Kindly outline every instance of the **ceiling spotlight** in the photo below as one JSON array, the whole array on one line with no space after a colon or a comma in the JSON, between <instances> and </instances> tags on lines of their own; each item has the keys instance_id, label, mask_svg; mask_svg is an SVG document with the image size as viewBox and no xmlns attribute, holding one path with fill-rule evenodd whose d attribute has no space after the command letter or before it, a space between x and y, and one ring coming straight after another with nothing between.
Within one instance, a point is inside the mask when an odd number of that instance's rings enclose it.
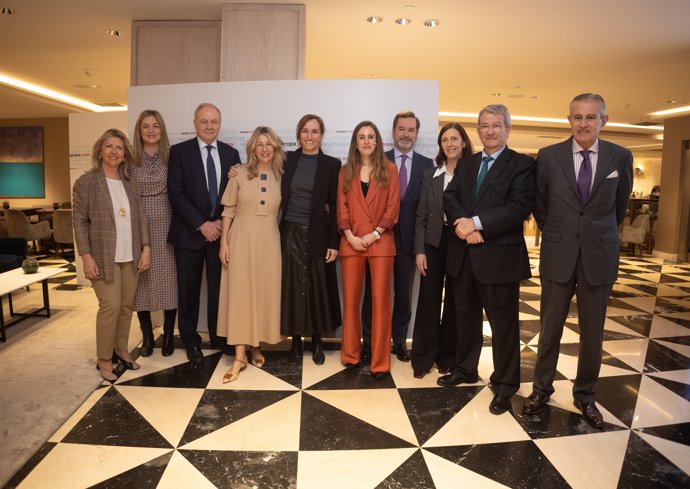
<instances>
[{"instance_id":1,"label":"ceiling spotlight","mask_svg":"<svg viewBox=\"0 0 690 489\"><path fill-rule=\"evenodd\" d=\"M106 30L106 33L110 36L116 37L118 38L122 36L123 36L124 33L121 31L112 29L110 30Z\"/></svg>"},{"instance_id":2,"label":"ceiling spotlight","mask_svg":"<svg viewBox=\"0 0 690 489\"><path fill-rule=\"evenodd\" d=\"M374 24L381 23L383 20L383 18L379 16L371 16L366 19L368 23Z\"/></svg>"},{"instance_id":3,"label":"ceiling spotlight","mask_svg":"<svg viewBox=\"0 0 690 489\"><path fill-rule=\"evenodd\" d=\"M402 8L410 10L415 8L415 5L409 4L407 5L406 5Z\"/></svg>"},{"instance_id":4,"label":"ceiling spotlight","mask_svg":"<svg viewBox=\"0 0 690 489\"><path fill-rule=\"evenodd\" d=\"M678 102L675 100L667 100L666 103L669 104L674 104Z\"/></svg>"},{"instance_id":5,"label":"ceiling spotlight","mask_svg":"<svg viewBox=\"0 0 690 489\"><path fill-rule=\"evenodd\" d=\"M401 18L395 19L395 23L399 25L407 25L411 23L413 21L409 18L405 18L403 17Z\"/></svg>"},{"instance_id":6,"label":"ceiling spotlight","mask_svg":"<svg viewBox=\"0 0 690 489\"><path fill-rule=\"evenodd\" d=\"M0 8L0 14L9 15L13 15L15 14L15 10L9 7L4 7Z\"/></svg>"},{"instance_id":7,"label":"ceiling spotlight","mask_svg":"<svg viewBox=\"0 0 690 489\"><path fill-rule=\"evenodd\" d=\"M439 20L435 19L429 19L424 21L424 25L427 27L432 28L438 27L440 24Z\"/></svg>"}]
</instances>

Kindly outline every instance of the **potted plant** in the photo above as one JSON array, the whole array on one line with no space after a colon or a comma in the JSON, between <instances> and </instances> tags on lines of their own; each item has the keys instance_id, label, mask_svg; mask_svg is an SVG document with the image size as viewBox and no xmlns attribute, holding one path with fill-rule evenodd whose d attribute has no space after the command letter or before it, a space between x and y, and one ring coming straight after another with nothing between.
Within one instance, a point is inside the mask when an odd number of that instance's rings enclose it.
<instances>
[{"instance_id":1,"label":"potted plant","mask_svg":"<svg viewBox=\"0 0 690 489\"><path fill-rule=\"evenodd\" d=\"M9 201L6 200L2 202L2 208L4 209L8 209L10 208L10 204Z\"/></svg>"}]
</instances>

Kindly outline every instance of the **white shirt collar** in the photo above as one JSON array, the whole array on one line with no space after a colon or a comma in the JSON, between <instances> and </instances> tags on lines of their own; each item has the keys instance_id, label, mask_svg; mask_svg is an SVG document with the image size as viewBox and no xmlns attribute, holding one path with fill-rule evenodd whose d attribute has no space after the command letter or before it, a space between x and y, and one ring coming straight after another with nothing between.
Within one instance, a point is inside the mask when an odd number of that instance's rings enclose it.
<instances>
[{"instance_id":1,"label":"white shirt collar","mask_svg":"<svg viewBox=\"0 0 690 489\"><path fill-rule=\"evenodd\" d=\"M442 166L437 168L434 173L432 178L435 178L440 175L446 173L446 165L445 162Z\"/></svg>"}]
</instances>

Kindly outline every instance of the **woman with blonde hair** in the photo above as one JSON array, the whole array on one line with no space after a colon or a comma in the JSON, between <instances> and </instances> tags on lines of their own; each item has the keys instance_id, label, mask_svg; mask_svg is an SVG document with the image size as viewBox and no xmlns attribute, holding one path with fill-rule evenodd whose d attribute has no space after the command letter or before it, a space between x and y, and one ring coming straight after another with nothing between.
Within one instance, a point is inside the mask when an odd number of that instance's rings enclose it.
<instances>
[{"instance_id":1,"label":"woman with blonde hair","mask_svg":"<svg viewBox=\"0 0 690 489\"><path fill-rule=\"evenodd\" d=\"M354 129L346 165L340 170L337 200L337 215L338 227L342 233L340 250L344 304L341 361L348 369L359 367L361 350L360 337L360 297L364 279L365 265L369 264L372 286L372 346L371 372L377 380L389 375L390 367L391 317L391 280L394 258L396 251L392 230L398 219L400 205L399 182L396 165L385 159L380 131L371 121L362 121Z\"/></svg>"},{"instance_id":2,"label":"woman with blonde hair","mask_svg":"<svg viewBox=\"0 0 690 489\"><path fill-rule=\"evenodd\" d=\"M280 341L281 252L278 222L278 216L281 200L281 180L285 158L282 142L273 129L261 126L255 129L247 144L247 164L240 167L236 178L231 178L220 203L224 206L220 244L220 258L223 265L220 292L220 305L218 319L218 335L227 337L227 343L235 346L235 358L232 365L223 378L223 383L235 381L247 366L247 345L251 350L251 363L260 369L266 361L260 349L260 342L275 343Z\"/></svg>"},{"instance_id":3,"label":"woman with blonde hair","mask_svg":"<svg viewBox=\"0 0 690 489\"><path fill-rule=\"evenodd\" d=\"M164 310L162 356L170 356L174 350L174 331L178 300L177 279L174 248L166 242L172 215L172 210L167 193L167 169L170 146L164 120L157 110L145 110L139 115L135 128L133 149L134 163L131 170L139 185L142 203L149 221L151 245L151 269L140 275L134 301L143 336L140 352L143 357L151 356L154 344L153 327L151 319L151 311Z\"/></svg>"},{"instance_id":4,"label":"woman with blonde hair","mask_svg":"<svg viewBox=\"0 0 690 489\"><path fill-rule=\"evenodd\" d=\"M73 189L73 223L78 254L82 257L85 277L90 280L99 302L96 325L98 369L103 379L112 382L118 379L112 364L113 357L121 361L126 368L135 370L140 367L132 358L128 350L128 342L133 306L133 300L139 273L145 272L150 267L150 254L148 220L140 199L140 193L135 180L130 177L130 169L133 159L131 147L126 135L117 129L108 129L94 144L91 157L92 169L77 179Z\"/></svg>"}]
</instances>

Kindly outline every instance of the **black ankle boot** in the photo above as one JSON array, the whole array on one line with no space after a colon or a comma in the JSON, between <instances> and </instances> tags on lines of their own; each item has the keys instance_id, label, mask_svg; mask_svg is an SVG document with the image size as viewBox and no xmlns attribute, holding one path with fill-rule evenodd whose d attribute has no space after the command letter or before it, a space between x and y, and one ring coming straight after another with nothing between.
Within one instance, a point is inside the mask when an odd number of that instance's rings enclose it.
<instances>
[{"instance_id":1,"label":"black ankle boot","mask_svg":"<svg viewBox=\"0 0 690 489\"><path fill-rule=\"evenodd\" d=\"M312 356L313 360L316 365L323 365L325 361L325 355L323 350L323 346L320 334L312 335Z\"/></svg>"},{"instance_id":2,"label":"black ankle boot","mask_svg":"<svg viewBox=\"0 0 690 489\"><path fill-rule=\"evenodd\" d=\"M143 338L142 344L140 348L140 353L142 357L148 357L152 354L154 342L150 311L138 311L137 314L142 332Z\"/></svg>"},{"instance_id":3,"label":"black ankle boot","mask_svg":"<svg viewBox=\"0 0 690 489\"><path fill-rule=\"evenodd\" d=\"M292 335L292 339L291 358L293 362L297 363L301 361L303 357L303 348L302 339L300 335Z\"/></svg>"},{"instance_id":4,"label":"black ankle boot","mask_svg":"<svg viewBox=\"0 0 690 489\"><path fill-rule=\"evenodd\" d=\"M164 310L164 329L162 345L162 356L170 356L174 351L174 328L177 309L171 310Z\"/></svg>"}]
</instances>

